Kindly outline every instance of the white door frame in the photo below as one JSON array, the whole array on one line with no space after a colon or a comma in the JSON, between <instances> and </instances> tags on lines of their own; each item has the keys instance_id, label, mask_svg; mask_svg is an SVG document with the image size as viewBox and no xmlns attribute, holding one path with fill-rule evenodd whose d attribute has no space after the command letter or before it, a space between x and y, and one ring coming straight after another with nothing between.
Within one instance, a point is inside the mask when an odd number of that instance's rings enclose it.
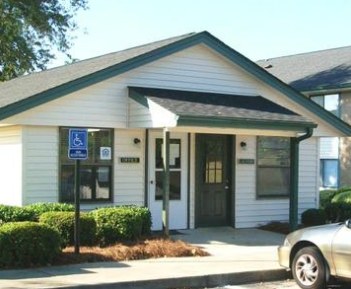
<instances>
[{"instance_id":1,"label":"white door frame","mask_svg":"<svg viewBox=\"0 0 351 289\"><path fill-rule=\"evenodd\" d=\"M188 179L187 181L188 173L188 138L187 133L174 133L170 132L170 139L180 139L180 169L174 169L174 171L180 171L181 175L180 177L181 181L180 185L181 189L180 196L180 200L174 200L170 199L169 206L169 229L187 229L188 224ZM148 149L149 160L148 175L148 206L152 215L152 230L162 230L162 200L156 200L156 171L157 171L155 162L156 148L156 139L163 139L162 131L150 131Z\"/></svg>"}]
</instances>

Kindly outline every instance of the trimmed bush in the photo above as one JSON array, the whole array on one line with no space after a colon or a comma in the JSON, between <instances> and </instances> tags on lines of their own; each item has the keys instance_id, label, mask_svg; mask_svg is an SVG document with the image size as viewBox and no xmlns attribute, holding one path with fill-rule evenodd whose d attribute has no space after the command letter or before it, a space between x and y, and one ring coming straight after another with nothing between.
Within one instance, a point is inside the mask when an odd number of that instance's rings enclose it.
<instances>
[{"instance_id":1,"label":"trimmed bush","mask_svg":"<svg viewBox=\"0 0 351 289\"><path fill-rule=\"evenodd\" d=\"M14 222L10 223L7 223L0 226L0 266L4 267L13 266L18 266L20 267L34 265L46 265L53 261L61 252L61 237L57 231L44 224L33 222Z\"/></svg>"},{"instance_id":2,"label":"trimmed bush","mask_svg":"<svg viewBox=\"0 0 351 289\"><path fill-rule=\"evenodd\" d=\"M133 206L122 206L118 207L110 207L97 209L91 212L91 213L95 220L97 225L97 236L101 245L104 246L118 242L128 240L135 240L141 236L151 232L151 214L148 208Z\"/></svg>"},{"instance_id":3,"label":"trimmed bush","mask_svg":"<svg viewBox=\"0 0 351 289\"><path fill-rule=\"evenodd\" d=\"M326 224L326 215L324 210L320 209L309 209L302 213L301 218L302 224L306 226L314 226Z\"/></svg>"},{"instance_id":4,"label":"trimmed bush","mask_svg":"<svg viewBox=\"0 0 351 289\"><path fill-rule=\"evenodd\" d=\"M331 203L342 203L351 204L351 190L349 191L345 191L338 194L337 194L332 198Z\"/></svg>"},{"instance_id":5,"label":"trimmed bush","mask_svg":"<svg viewBox=\"0 0 351 289\"><path fill-rule=\"evenodd\" d=\"M351 204L349 203L343 203L335 202L327 205L325 209L326 215L328 222L332 223L339 222L343 222L351 218Z\"/></svg>"},{"instance_id":6,"label":"trimmed bush","mask_svg":"<svg viewBox=\"0 0 351 289\"><path fill-rule=\"evenodd\" d=\"M74 244L74 236L75 212L47 212L40 215L39 221L57 230L60 234L63 242L63 246L66 247ZM86 213L80 213L80 245L86 246L90 246L96 244L96 223L94 219L90 214Z\"/></svg>"},{"instance_id":7,"label":"trimmed bush","mask_svg":"<svg viewBox=\"0 0 351 289\"><path fill-rule=\"evenodd\" d=\"M337 190L323 190L319 192L320 200L320 208L323 209L329 204L331 203L331 201L333 198L338 192Z\"/></svg>"},{"instance_id":8,"label":"trimmed bush","mask_svg":"<svg viewBox=\"0 0 351 289\"><path fill-rule=\"evenodd\" d=\"M24 208L26 208L31 211L34 211L38 218L44 213L49 212L73 212L76 210L75 209L74 205L70 204L62 203L34 203L29 205L28 205Z\"/></svg>"},{"instance_id":9,"label":"trimmed bush","mask_svg":"<svg viewBox=\"0 0 351 289\"><path fill-rule=\"evenodd\" d=\"M24 207L11 206L7 205L0 205L0 223L14 222L29 221L35 221L36 217L36 214L32 211Z\"/></svg>"}]
</instances>

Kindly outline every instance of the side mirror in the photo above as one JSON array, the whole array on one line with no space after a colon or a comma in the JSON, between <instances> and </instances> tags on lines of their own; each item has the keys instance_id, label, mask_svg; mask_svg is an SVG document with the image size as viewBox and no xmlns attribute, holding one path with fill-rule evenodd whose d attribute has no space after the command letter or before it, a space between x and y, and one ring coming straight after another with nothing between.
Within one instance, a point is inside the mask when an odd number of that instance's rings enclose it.
<instances>
[{"instance_id":1,"label":"side mirror","mask_svg":"<svg viewBox=\"0 0 351 289\"><path fill-rule=\"evenodd\" d=\"M345 226L350 229L351 229L351 219L349 219L345 221Z\"/></svg>"}]
</instances>

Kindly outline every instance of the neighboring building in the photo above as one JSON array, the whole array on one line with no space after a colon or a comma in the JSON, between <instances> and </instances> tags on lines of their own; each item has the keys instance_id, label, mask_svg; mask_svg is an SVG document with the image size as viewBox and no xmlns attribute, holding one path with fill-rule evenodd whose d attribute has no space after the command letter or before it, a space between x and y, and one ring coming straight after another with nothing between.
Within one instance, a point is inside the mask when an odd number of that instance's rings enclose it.
<instances>
[{"instance_id":1,"label":"neighboring building","mask_svg":"<svg viewBox=\"0 0 351 289\"><path fill-rule=\"evenodd\" d=\"M73 201L73 161L67 158L68 128L87 128L89 133L89 159L82 162L81 191L82 207L87 210L102 206L130 204L149 206L153 217L153 229L161 229L164 143L169 144L170 152L165 161L170 167L169 177L170 181L170 229L228 225L238 228L252 227L272 221L286 221L295 218L304 211L318 206L319 172L319 137L351 136L351 127L219 40L207 32L180 36L17 78L0 85L0 203L22 205L37 202Z\"/></svg>"},{"instance_id":2,"label":"neighboring building","mask_svg":"<svg viewBox=\"0 0 351 289\"><path fill-rule=\"evenodd\" d=\"M305 95L347 123L351 124L351 46L300 54L258 61L258 64L277 77ZM351 139L347 137L335 138L322 138L320 141L320 184L321 188L333 188L351 186Z\"/></svg>"}]
</instances>

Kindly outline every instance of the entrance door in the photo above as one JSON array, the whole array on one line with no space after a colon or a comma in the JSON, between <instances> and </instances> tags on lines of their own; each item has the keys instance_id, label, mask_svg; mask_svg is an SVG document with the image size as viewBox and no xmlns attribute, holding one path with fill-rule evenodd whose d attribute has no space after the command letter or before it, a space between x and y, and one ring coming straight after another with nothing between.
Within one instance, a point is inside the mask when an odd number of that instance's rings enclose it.
<instances>
[{"instance_id":1,"label":"entrance door","mask_svg":"<svg viewBox=\"0 0 351 289\"><path fill-rule=\"evenodd\" d=\"M171 133L170 136L170 191L169 214L169 225L170 229L186 229L188 216L187 213L187 162L188 158L187 145L187 134ZM162 209L163 175L163 148L162 150L163 138L162 133L150 132L149 145L149 206L152 216L152 230L162 230Z\"/></svg>"},{"instance_id":2,"label":"entrance door","mask_svg":"<svg viewBox=\"0 0 351 289\"><path fill-rule=\"evenodd\" d=\"M230 165L231 164L230 137L225 135L219 135L199 134L196 138L196 225L201 227L208 226L222 226L230 224L231 208L231 198L230 194L231 190L231 182L230 178L231 174Z\"/></svg>"}]
</instances>

